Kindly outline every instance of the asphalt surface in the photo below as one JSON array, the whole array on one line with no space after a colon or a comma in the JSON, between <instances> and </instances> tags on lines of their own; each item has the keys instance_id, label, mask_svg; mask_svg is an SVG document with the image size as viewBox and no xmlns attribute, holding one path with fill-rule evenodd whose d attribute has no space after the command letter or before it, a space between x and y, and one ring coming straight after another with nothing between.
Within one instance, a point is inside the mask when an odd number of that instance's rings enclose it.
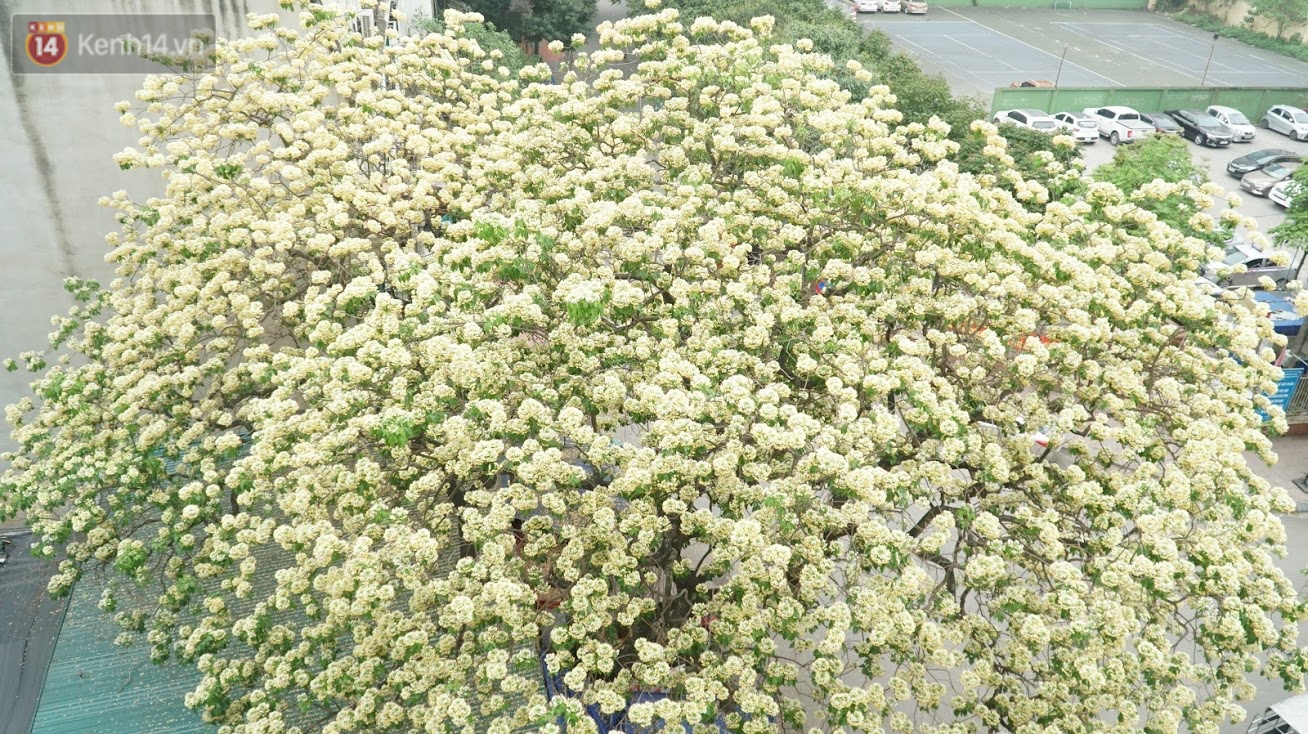
<instances>
[{"instance_id":1,"label":"asphalt surface","mask_svg":"<svg viewBox=\"0 0 1308 734\"><path fill-rule=\"evenodd\" d=\"M1224 38L1214 41L1212 34L1146 11L963 8L955 9L932 7L926 15L864 14L856 16L860 26L885 31L898 46L913 55L926 70L944 75L957 95L981 98L988 104L995 88L1030 79L1048 79L1066 87L1244 86L1257 87L1302 87L1308 79L1308 64Z\"/></svg>"}]
</instances>

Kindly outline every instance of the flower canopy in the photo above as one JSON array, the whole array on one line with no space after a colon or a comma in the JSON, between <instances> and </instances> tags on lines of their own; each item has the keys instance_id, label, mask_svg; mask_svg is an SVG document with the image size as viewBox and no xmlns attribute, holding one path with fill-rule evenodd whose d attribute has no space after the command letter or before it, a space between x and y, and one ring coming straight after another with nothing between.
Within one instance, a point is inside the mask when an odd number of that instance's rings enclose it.
<instances>
[{"instance_id":1,"label":"flower canopy","mask_svg":"<svg viewBox=\"0 0 1308 734\"><path fill-rule=\"evenodd\" d=\"M1053 202L1046 184L1082 175L1049 159L1046 183L1004 171L1004 140L979 121L1001 173L961 174L943 124L903 125L884 86L856 104L830 77L831 61L804 44L771 45L769 17L747 28L660 11L599 28L601 48L557 72L535 65L513 77L460 32L472 17L449 12L445 32L419 39L350 36L343 21L313 7L294 30L254 16L258 37L220 43L214 69L151 79L123 115L143 136L118 162L162 172L167 195L141 204L115 193L122 229L109 237L119 279L107 287L71 282L79 301L53 340L75 356L43 371L30 398L7 412L20 446L3 481L5 508L25 511L49 555L67 550L53 591L104 565L129 583L160 586L157 605L112 608L163 657L196 663L206 676L187 702L232 732L504 732L527 725L593 731L592 711L707 731L1140 732L1213 732L1250 694L1253 669L1298 683L1305 666L1295 635L1302 599L1276 565L1289 498L1250 471L1241 452L1271 453L1258 412L1279 373L1269 362L1272 324L1239 296L1216 300L1191 283L1211 253L1103 182ZM1186 194L1205 207L1210 193L1161 181L1135 196Z\"/></svg>"}]
</instances>

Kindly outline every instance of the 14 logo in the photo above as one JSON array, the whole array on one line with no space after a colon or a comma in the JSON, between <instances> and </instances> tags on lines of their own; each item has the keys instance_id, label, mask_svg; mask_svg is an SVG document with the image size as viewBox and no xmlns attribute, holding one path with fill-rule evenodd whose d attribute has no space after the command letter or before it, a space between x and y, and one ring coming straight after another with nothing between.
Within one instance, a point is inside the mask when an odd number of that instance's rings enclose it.
<instances>
[{"instance_id":1,"label":"14 logo","mask_svg":"<svg viewBox=\"0 0 1308 734\"><path fill-rule=\"evenodd\" d=\"M29 58L34 63L44 67L51 67L62 61L68 51L68 42L65 32L65 23L61 21L39 21L29 22L26 44L26 51Z\"/></svg>"}]
</instances>

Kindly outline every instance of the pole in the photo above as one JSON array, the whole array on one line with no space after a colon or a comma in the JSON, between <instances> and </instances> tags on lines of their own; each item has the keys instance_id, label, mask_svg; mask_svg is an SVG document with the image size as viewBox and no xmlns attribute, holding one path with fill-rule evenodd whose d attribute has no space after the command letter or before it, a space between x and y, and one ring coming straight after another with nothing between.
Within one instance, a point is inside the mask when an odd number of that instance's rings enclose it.
<instances>
[{"instance_id":1,"label":"pole","mask_svg":"<svg viewBox=\"0 0 1308 734\"><path fill-rule=\"evenodd\" d=\"M1209 56L1207 60L1201 81L1201 87L1205 85L1207 73L1208 73L1213 55L1214 55L1216 42L1220 36L1218 33L1214 33Z\"/></svg>"},{"instance_id":2,"label":"pole","mask_svg":"<svg viewBox=\"0 0 1308 734\"><path fill-rule=\"evenodd\" d=\"M442 0L432 0L431 4L432 6L432 16L433 20L443 23L443 19Z\"/></svg>"},{"instance_id":3,"label":"pole","mask_svg":"<svg viewBox=\"0 0 1308 734\"><path fill-rule=\"evenodd\" d=\"M1069 47L1068 45L1065 45L1057 72L1055 81L1053 86L1057 87L1058 83L1061 78L1061 71L1063 67L1064 63Z\"/></svg>"}]
</instances>

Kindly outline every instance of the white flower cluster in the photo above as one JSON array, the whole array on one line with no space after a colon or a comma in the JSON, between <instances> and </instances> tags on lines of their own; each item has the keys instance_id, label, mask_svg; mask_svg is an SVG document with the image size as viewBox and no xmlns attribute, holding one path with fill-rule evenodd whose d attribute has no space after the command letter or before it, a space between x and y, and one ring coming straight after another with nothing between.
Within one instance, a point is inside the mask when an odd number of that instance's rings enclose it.
<instances>
[{"instance_id":1,"label":"white flower cluster","mask_svg":"<svg viewBox=\"0 0 1308 734\"><path fill-rule=\"evenodd\" d=\"M219 44L214 71L150 80L123 114L143 138L119 163L164 171L168 196L144 203L109 197L124 226L109 238L120 278L103 291L79 285L80 309L60 332L80 359L47 367L38 354L23 357L40 374L32 398L6 410L18 446L2 484L4 513L25 509L48 554L67 549L54 592L101 564L136 581L166 580L157 604L122 612L157 654L195 663L205 676L187 701L230 732L292 731L305 706L326 732L509 730L529 725L585 727L584 704L621 712L637 688L668 694L630 709L631 721L677 727L717 720L729 731L1212 731L1248 692L1246 670L1301 678L1300 597L1275 564L1288 497L1251 473L1242 452L1271 453L1252 399L1278 376L1262 349L1272 324L1240 298L1215 300L1190 285L1208 254L1106 183L1088 184L1083 201L1054 203L1039 183L961 173L944 122L904 127L885 87L857 104L827 76L833 65L808 44L772 45L770 17L747 28L660 10L599 28L600 51L576 55L555 85L541 66L513 78L490 69L454 11L444 32L421 39L350 41L339 18L296 33L255 17L261 36ZM987 155L1011 163L1002 138L983 121ZM566 695L547 701L540 666ZM1054 176L1082 175L1046 160Z\"/></svg>"}]
</instances>

